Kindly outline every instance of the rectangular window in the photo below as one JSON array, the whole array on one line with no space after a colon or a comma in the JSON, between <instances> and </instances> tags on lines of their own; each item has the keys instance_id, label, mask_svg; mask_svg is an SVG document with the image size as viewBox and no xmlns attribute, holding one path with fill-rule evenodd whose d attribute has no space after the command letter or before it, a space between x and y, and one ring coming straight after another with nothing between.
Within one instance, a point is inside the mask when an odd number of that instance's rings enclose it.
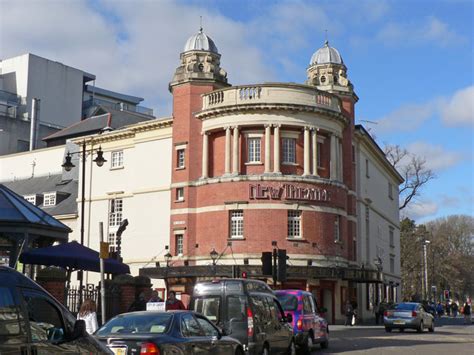
<instances>
[{"instance_id":1,"label":"rectangular window","mask_svg":"<svg viewBox=\"0 0 474 355\"><path fill-rule=\"evenodd\" d=\"M367 158L365 162L366 168L366 177L368 178L370 177L369 172L369 161Z\"/></svg>"},{"instance_id":2,"label":"rectangular window","mask_svg":"<svg viewBox=\"0 0 474 355\"><path fill-rule=\"evenodd\" d=\"M184 201L184 188L177 188L176 191L176 201Z\"/></svg>"},{"instance_id":3,"label":"rectangular window","mask_svg":"<svg viewBox=\"0 0 474 355\"><path fill-rule=\"evenodd\" d=\"M283 163L296 163L296 139L294 138L284 138L282 139L283 151Z\"/></svg>"},{"instance_id":4,"label":"rectangular window","mask_svg":"<svg viewBox=\"0 0 474 355\"><path fill-rule=\"evenodd\" d=\"M339 242L341 241L340 228L340 216L336 216L336 218L334 224L334 240L335 242Z\"/></svg>"},{"instance_id":5,"label":"rectangular window","mask_svg":"<svg viewBox=\"0 0 474 355\"><path fill-rule=\"evenodd\" d=\"M25 200L35 205L36 205L36 195L27 195L23 196Z\"/></svg>"},{"instance_id":6,"label":"rectangular window","mask_svg":"<svg viewBox=\"0 0 474 355\"><path fill-rule=\"evenodd\" d=\"M230 212L230 237L233 238L243 238L243 210L235 210Z\"/></svg>"},{"instance_id":7,"label":"rectangular window","mask_svg":"<svg viewBox=\"0 0 474 355\"><path fill-rule=\"evenodd\" d=\"M393 274L395 271L395 258L394 256L390 256L390 272Z\"/></svg>"},{"instance_id":8,"label":"rectangular window","mask_svg":"<svg viewBox=\"0 0 474 355\"><path fill-rule=\"evenodd\" d=\"M259 138L248 138L248 162L261 162L261 139Z\"/></svg>"},{"instance_id":9,"label":"rectangular window","mask_svg":"<svg viewBox=\"0 0 474 355\"><path fill-rule=\"evenodd\" d=\"M396 246L394 244L394 228L391 226L389 226L389 239L390 247L394 248L392 247Z\"/></svg>"},{"instance_id":10,"label":"rectangular window","mask_svg":"<svg viewBox=\"0 0 474 355\"><path fill-rule=\"evenodd\" d=\"M46 207L51 206L55 206L56 204L56 192L51 192L53 193L45 193L44 195L43 206Z\"/></svg>"},{"instance_id":11,"label":"rectangular window","mask_svg":"<svg viewBox=\"0 0 474 355\"><path fill-rule=\"evenodd\" d=\"M393 200L393 187L391 183L389 181L388 184L388 194L389 198Z\"/></svg>"},{"instance_id":12,"label":"rectangular window","mask_svg":"<svg viewBox=\"0 0 474 355\"><path fill-rule=\"evenodd\" d=\"M123 167L123 151L113 151L111 154L111 168L116 168Z\"/></svg>"},{"instance_id":13,"label":"rectangular window","mask_svg":"<svg viewBox=\"0 0 474 355\"><path fill-rule=\"evenodd\" d=\"M179 234L175 235L175 245L176 255L178 256L183 255L184 246L183 245L184 238L183 234Z\"/></svg>"},{"instance_id":14,"label":"rectangular window","mask_svg":"<svg viewBox=\"0 0 474 355\"><path fill-rule=\"evenodd\" d=\"M123 200L121 199L114 199L109 201L109 226L113 227L114 226L119 226L122 220L123 204Z\"/></svg>"},{"instance_id":15,"label":"rectangular window","mask_svg":"<svg viewBox=\"0 0 474 355\"><path fill-rule=\"evenodd\" d=\"M301 211L289 210L288 213L288 238L301 238Z\"/></svg>"},{"instance_id":16,"label":"rectangular window","mask_svg":"<svg viewBox=\"0 0 474 355\"><path fill-rule=\"evenodd\" d=\"M352 162L355 163L356 161L355 147L356 146L352 145Z\"/></svg>"},{"instance_id":17,"label":"rectangular window","mask_svg":"<svg viewBox=\"0 0 474 355\"><path fill-rule=\"evenodd\" d=\"M108 238L107 242L109 243L109 252L115 252L117 249L116 236L114 232L109 232L108 234Z\"/></svg>"},{"instance_id":18,"label":"rectangular window","mask_svg":"<svg viewBox=\"0 0 474 355\"><path fill-rule=\"evenodd\" d=\"M177 168L184 168L185 166L185 149L178 149L177 152Z\"/></svg>"}]
</instances>

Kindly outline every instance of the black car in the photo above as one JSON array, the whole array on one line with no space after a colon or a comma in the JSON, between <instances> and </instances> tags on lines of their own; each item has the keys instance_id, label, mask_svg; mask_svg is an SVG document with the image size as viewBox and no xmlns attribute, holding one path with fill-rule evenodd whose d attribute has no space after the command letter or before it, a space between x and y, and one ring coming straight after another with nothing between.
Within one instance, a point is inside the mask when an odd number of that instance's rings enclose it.
<instances>
[{"instance_id":1,"label":"black car","mask_svg":"<svg viewBox=\"0 0 474 355\"><path fill-rule=\"evenodd\" d=\"M244 354L241 344L235 339L226 336L204 316L191 311L170 311L166 312L152 311L141 311L121 314L113 318L96 331L95 336L112 350L116 355L147 354L174 354L178 355L191 354L207 354L240 355Z\"/></svg>"},{"instance_id":2,"label":"black car","mask_svg":"<svg viewBox=\"0 0 474 355\"><path fill-rule=\"evenodd\" d=\"M250 355L289 354L296 354L296 349L293 331L291 326L292 314L285 315L279 301L271 288L265 283L259 280L241 279L217 279L209 282L199 282L195 285L191 302L190 308L206 316L219 327L223 329L233 337L239 340Z\"/></svg>"},{"instance_id":3,"label":"black car","mask_svg":"<svg viewBox=\"0 0 474 355\"><path fill-rule=\"evenodd\" d=\"M76 320L72 314L52 296L40 286L24 275L11 268L4 266L0 266L0 354L19 354L23 355L38 354L110 354L110 351L92 336L87 334L85 330L85 324L83 320Z\"/></svg>"}]
</instances>

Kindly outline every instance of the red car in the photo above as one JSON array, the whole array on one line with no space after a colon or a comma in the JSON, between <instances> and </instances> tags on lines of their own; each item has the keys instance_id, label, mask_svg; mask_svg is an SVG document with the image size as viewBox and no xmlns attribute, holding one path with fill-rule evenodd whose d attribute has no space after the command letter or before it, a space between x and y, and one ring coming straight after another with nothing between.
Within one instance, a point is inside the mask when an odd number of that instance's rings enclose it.
<instances>
[{"instance_id":1,"label":"red car","mask_svg":"<svg viewBox=\"0 0 474 355\"><path fill-rule=\"evenodd\" d=\"M312 293L300 290L277 290L275 293L284 310L285 314L291 313L292 317L292 325L295 337L295 341L298 346L302 348L305 353L309 353L314 348L315 344L320 344L323 349L327 348L329 344L329 330L327 321L318 314L316 301Z\"/></svg>"}]
</instances>

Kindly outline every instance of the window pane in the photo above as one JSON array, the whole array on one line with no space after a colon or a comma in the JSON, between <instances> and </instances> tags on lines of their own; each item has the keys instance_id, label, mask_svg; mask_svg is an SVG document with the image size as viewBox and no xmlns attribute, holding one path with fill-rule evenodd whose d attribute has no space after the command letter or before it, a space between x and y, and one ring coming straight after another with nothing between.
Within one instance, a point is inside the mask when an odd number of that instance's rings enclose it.
<instances>
[{"instance_id":1,"label":"window pane","mask_svg":"<svg viewBox=\"0 0 474 355\"><path fill-rule=\"evenodd\" d=\"M283 138L283 162L288 163L296 163L296 139L292 138Z\"/></svg>"},{"instance_id":2,"label":"window pane","mask_svg":"<svg viewBox=\"0 0 474 355\"><path fill-rule=\"evenodd\" d=\"M300 211L290 210L292 211L288 211L288 237L291 238L297 238L301 237L300 222L301 224L301 211Z\"/></svg>"},{"instance_id":3,"label":"window pane","mask_svg":"<svg viewBox=\"0 0 474 355\"><path fill-rule=\"evenodd\" d=\"M47 300L39 295L27 293L25 293L24 297L26 304L30 325L31 334L33 342L50 341L60 341L64 339L65 333L59 310Z\"/></svg>"},{"instance_id":4,"label":"window pane","mask_svg":"<svg viewBox=\"0 0 474 355\"><path fill-rule=\"evenodd\" d=\"M202 297L195 299L194 306L194 310L197 312L202 314L215 323L219 323L220 305L220 297Z\"/></svg>"},{"instance_id":5,"label":"window pane","mask_svg":"<svg viewBox=\"0 0 474 355\"><path fill-rule=\"evenodd\" d=\"M249 138L248 141L248 162L260 162L261 160L261 139L259 138Z\"/></svg>"},{"instance_id":6,"label":"window pane","mask_svg":"<svg viewBox=\"0 0 474 355\"><path fill-rule=\"evenodd\" d=\"M183 254L183 250L184 250L183 244L184 238L182 234L178 234L175 236L176 240L176 254L178 255Z\"/></svg>"},{"instance_id":7,"label":"window pane","mask_svg":"<svg viewBox=\"0 0 474 355\"><path fill-rule=\"evenodd\" d=\"M184 149L181 149L177 150L177 167L179 168L183 168L185 165L185 151Z\"/></svg>"},{"instance_id":8,"label":"window pane","mask_svg":"<svg viewBox=\"0 0 474 355\"><path fill-rule=\"evenodd\" d=\"M241 210L233 210L235 211L231 211L230 217L231 221L230 220L231 237L243 237L243 211Z\"/></svg>"},{"instance_id":9,"label":"window pane","mask_svg":"<svg viewBox=\"0 0 474 355\"><path fill-rule=\"evenodd\" d=\"M202 336L202 332L200 327L195 318L190 314L187 314L182 317L181 327L182 335L186 337Z\"/></svg>"},{"instance_id":10,"label":"window pane","mask_svg":"<svg viewBox=\"0 0 474 355\"><path fill-rule=\"evenodd\" d=\"M120 167L123 166L123 151L113 151L112 154L111 164L112 168L116 167Z\"/></svg>"},{"instance_id":11,"label":"window pane","mask_svg":"<svg viewBox=\"0 0 474 355\"><path fill-rule=\"evenodd\" d=\"M240 321L245 319L246 315L246 301L245 297L239 296L230 296L228 297L227 298L227 306L228 320L235 320Z\"/></svg>"},{"instance_id":12,"label":"window pane","mask_svg":"<svg viewBox=\"0 0 474 355\"><path fill-rule=\"evenodd\" d=\"M205 336L218 336L218 334L219 334L217 330L210 322L205 319L198 316L196 318L203 331Z\"/></svg>"},{"instance_id":13,"label":"window pane","mask_svg":"<svg viewBox=\"0 0 474 355\"><path fill-rule=\"evenodd\" d=\"M296 311L298 306L298 300L296 296L288 294L278 294L277 297L280 303L285 311Z\"/></svg>"},{"instance_id":14,"label":"window pane","mask_svg":"<svg viewBox=\"0 0 474 355\"><path fill-rule=\"evenodd\" d=\"M111 320L103 327L99 329L97 335L104 336L111 334L140 333L151 333L158 334L166 332L171 322L173 315L165 313L159 314L138 314L126 314L120 315Z\"/></svg>"},{"instance_id":15,"label":"window pane","mask_svg":"<svg viewBox=\"0 0 474 355\"><path fill-rule=\"evenodd\" d=\"M0 336L5 335L16 335L20 334L20 320L22 317L19 305L15 304L12 293L8 288L4 287L0 287Z\"/></svg>"}]
</instances>

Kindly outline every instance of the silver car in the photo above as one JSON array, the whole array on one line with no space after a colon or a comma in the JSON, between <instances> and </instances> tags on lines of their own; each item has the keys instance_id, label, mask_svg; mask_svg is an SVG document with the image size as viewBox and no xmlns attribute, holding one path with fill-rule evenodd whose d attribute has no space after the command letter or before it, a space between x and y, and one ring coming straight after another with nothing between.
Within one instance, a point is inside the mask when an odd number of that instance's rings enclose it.
<instances>
[{"instance_id":1,"label":"silver car","mask_svg":"<svg viewBox=\"0 0 474 355\"><path fill-rule=\"evenodd\" d=\"M386 332L391 332L393 328L398 329L402 332L406 329L414 329L421 333L426 328L428 328L429 332L434 332L435 325L434 322L434 317L424 309L423 305L419 303L401 303L396 305L393 309L388 310L384 312L384 324Z\"/></svg>"}]
</instances>

